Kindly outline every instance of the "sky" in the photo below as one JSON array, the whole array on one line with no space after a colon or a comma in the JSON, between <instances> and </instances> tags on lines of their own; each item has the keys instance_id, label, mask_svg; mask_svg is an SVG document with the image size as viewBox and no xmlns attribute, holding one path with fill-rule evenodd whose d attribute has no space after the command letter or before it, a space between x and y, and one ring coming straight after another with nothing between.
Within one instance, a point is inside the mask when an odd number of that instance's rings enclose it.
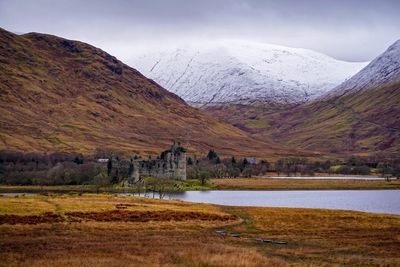
<instances>
[{"instance_id":1,"label":"sky","mask_svg":"<svg viewBox=\"0 0 400 267\"><path fill-rule=\"evenodd\" d=\"M369 61L381 53L391 44L400 38L400 1L394 0L241 0L108 0L0 0L0 27L13 32L24 33L33 31L52 34L71 39L80 40L99 47L122 60L127 60L133 55L149 52L156 47L165 46L178 46L185 43L193 43L224 39L231 39L262 42L310 49L321 52L338 59L350 61Z\"/></svg>"}]
</instances>

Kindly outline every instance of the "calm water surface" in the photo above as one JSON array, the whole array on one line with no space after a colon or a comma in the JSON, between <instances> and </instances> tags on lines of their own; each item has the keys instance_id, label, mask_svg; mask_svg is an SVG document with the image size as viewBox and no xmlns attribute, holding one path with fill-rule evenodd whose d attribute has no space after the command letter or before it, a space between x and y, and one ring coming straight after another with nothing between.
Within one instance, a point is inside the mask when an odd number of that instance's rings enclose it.
<instances>
[{"instance_id":1,"label":"calm water surface","mask_svg":"<svg viewBox=\"0 0 400 267\"><path fill-rule=\"evenodd\" d=\"M281 207L337 209L361 211L379 213L400 214L400 190L307 190L305 191L190 191L180 194L169 195L169 198L182 200L186 201L226 205L239 206Z\"/></svg>"}]
</instances>

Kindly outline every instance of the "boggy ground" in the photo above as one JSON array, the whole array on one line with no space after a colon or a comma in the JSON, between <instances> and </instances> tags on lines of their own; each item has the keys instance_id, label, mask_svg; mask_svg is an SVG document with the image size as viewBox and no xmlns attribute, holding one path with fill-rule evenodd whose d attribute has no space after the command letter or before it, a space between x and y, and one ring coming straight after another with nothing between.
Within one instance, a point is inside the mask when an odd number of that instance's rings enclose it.
<instances>
[{"instance_id":1,"label":"boggy ground","mask_svg":"<svg viewBox=\"0 0 400 267\"><path fill-rule=\"evenodd\" d=\"M173 182L179 185L181 191L196 190L333 190L337 189L346 190L369 189L400 189L400 180L350 180L338 179L334 180L322 179L293 179L253 178L224 178L222 179L212 179L203 186L199 180L176 180ZM71 185L49 186L30 185L26 186L20 186L0 185L0 193L5 192L37 193L42 194L51 192L56 193L94 193L98 192L111 193L121 193L135 190L135 188L127 188L119 186L106 186L99 188L94 185Z\"/></svg>"},{"instance_id":2,"label":"boggy ground","mask_svg":"<svg viewBox=\"0 0 400 267\"><path fill-rule=\"evenodd\" d=\"M339 266L343 265L366 266L393 266L400 265L400 258L398 254L400 247L400 216L382 215L357 212L307 209L231 207L188 203L180 201L167 201L106 195L57 195L59 196L0 197L0 266L204 266ZM287 241L287 245L258 242L245 237L257 237L276 240ZM215 229L223 229L230 233L238 233L241 237L225 236L215 233Z\"/></svg>"},{"instance_id":3,"label":"boggy ground","mask_svg":"<svg viewBox=\"0 0 400 267\"><path fill-rule=\"evenodd\" d=\"M211 182L215 189L226 190L230 189L231 190L333 190L337 189L346 190L371 189L400 189L400 180L392 180L388 181L384 180L345 180L337 179L333 180L325 179L288 179L280 178L282 179L264 178L237 178L233 179L212 179Z\"/></svg>"}]
</instances>

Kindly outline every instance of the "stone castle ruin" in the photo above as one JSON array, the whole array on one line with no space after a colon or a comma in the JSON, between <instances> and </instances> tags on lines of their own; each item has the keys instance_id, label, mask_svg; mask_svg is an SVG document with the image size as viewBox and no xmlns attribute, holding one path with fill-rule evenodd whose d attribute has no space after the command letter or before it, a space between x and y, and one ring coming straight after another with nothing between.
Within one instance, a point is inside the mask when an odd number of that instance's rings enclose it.
<instances>
[{"instance_id":1,"label":"stone castle ruin","mask_svg":"<svg viewBox=\"0 0 400 267\"><path fill-rule=\"evenodd\" d=\"M113 156L108 164L108 173L111 178L116 179L126 179L125 186L139 181L142 176L150 176L160 178L164 178L186 180L186 150L178 143L174 142L170 149L163 152L155 159L151 159L145 160L137 156L132 157L128 160L122 160L115 156Z\"/></svg>"}]
</instances>

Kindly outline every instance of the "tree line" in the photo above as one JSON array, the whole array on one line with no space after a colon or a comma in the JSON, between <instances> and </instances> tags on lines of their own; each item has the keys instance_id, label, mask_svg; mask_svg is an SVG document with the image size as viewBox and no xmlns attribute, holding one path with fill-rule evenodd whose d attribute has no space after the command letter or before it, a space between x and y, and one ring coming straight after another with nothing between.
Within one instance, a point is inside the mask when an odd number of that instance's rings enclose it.
<instances>
[{"instance_id":1,"label":"tree line","mask_svg":"<svg viewBox=\"0 0 400 267\"><path fill-rule=\"evenodd\" d=\"M229 158L225 158L221 159L218 155L216 151L211 149L206 156L201 158L196 158L188 157L187 162L187 179L197 179L201 181L202 185L210 178L226 178L249 177L261 175L265 174L270 168L270 164L267 160L262 160L257 163L252 163L246 158L238 158L238 159L233 156Z\"/></svg>"},{"instance_id":2,"label":"tree line","mask_svg":"<svg viewBox=\"0 0 400 267\"><path fill-rule=\"evenodd\" d=\"M187 158L187 178L200 180L203 186L209 178L233 178L258 176L273 173L290 176L295 175L306 175L311 176L317 173L362 175L367 175L373 172L383 177L400 177L400 159L386 158L381 156L367 157L351 157L345 160L317 160L295 157L280 158L275 162L270 162L266 160L260 160L255 163L247 158L226 157L221 159L217 152L211 149L206 155L200 158L191 156ZM97 162L96 158L110 158L112 153L109 151L99 150L94 156L85 156L80 154L56 153L47 154L0 151L0 183L14 185L78 185L83 184L108 185L119 182L110 175L110 164Z\"/></svg>"},{"instance_id":3,"label":"tree line","mask_svg":"<svg viewBox=\"0 0 400 267\"><path fill-rule=\"evenodd\" d=\"M104 165L96 162L95 158L91 157L85 157L80 154L56 153L46 154L0 151L0 184L30 185L64 185L95 184L100 178L103 180L106 172ZM105 180L101 183L108 183Z\"/></svg>"},{"instance_id":4,"label":"tree line","mask_svg":"<svg viewBox=\"0 0 400 267\"><path fill-rule=\"evenodd\" d=\"M227 178L248 177L264 175L270 172L278 175L295 176L313 176L317 173L332 174L355 175L369 175L373 173L383 177L391 177L400 178L400 159L387 158L383 157L350 157L344 160L319 160L297 157L280 158L274 163L263 160L254 163L250 163L247 158L237 159L235 157L220 159L216 151L210 149L207 156L199 159L190 157L188 159L187 173L188 179L198 179L203 182L210 178Z\"/></svg>"}]
</instances>

